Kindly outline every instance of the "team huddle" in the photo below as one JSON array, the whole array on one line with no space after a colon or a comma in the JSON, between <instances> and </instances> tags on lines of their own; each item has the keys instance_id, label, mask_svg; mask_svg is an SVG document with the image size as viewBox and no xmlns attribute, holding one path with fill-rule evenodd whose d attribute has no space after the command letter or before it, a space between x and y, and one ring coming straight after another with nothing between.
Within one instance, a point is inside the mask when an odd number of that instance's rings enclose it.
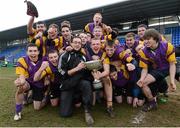
<instances>
[{"instance_id":1,"label":"team huddle","mask_svg":"<svg viewBox=\"0 0 180 128\"><path fill-rule=\"evenodd\" d=\"M176 89L175 79L176 69L176 60L175 51L173 45L169 42L155 29L148 29L146 25L142 24L137 27L137 34L130 32L125 35L125 43L123 46L117 39L118 33L118 29L109 26L102 22L102 16L100 13L96 13L93 18L93 22L87 24L82 32L78 33L73 33L70 22L68 21L63 21L59 26L56 24L50 24L47 29L44 22L36 22L36 28L33 27L35 17L31 16L27 26L27 32L29 36L26 51L27 55L18 59L16 70L17 78L14 82L17 88L15 99L16 103L14 120L20 120L23 107L24 104L27 104L29 97L32 96L33 104L35 110L40 110L49 103L53 106L59 106L59 112L61 117L68 117L72 115L73 111L73 107L78 107L82 106L84 109L86 125L91 125L94 123L94 119L91 113L91 107L95 107L96 102L106 101L106 110L109 116L112 118L116 115L113 109L113 102L116 102L120 104L125 101L134 107L142 106L142 111L146 112L157 108L157 97L158 93L167 93L167 91L175 91ZM92 61L100 60L102 66L98 69L88 70L86 62ZM168 75L170 84L168 86L166 79L165 79ZM97 88L97 85L98 84L103 85Z\"/></svg>"}]
</instances>

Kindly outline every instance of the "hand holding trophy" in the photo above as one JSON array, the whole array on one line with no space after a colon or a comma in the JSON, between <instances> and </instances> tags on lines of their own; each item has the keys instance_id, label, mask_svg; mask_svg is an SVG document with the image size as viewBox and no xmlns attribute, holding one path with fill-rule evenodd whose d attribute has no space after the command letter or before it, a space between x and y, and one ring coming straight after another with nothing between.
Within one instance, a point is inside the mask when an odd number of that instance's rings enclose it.
<instances>
[{"instance_id":1,"label":"hand holding trophy","mask_svg":"<svg viewBox=\"0 0 180 128\"><path fill-rule=\"evenodd\" d=\"M93 61L89 61L85 62L86 67L87 69L92 71L92 74L94 78L93 85L94 89L97 89L95 90L102 88L103 87L101 81L99 79L100 72L98 70L102 69L103 65L102 67L102 61L100 60L91 60Z\"/></svg>"}]
</instances>

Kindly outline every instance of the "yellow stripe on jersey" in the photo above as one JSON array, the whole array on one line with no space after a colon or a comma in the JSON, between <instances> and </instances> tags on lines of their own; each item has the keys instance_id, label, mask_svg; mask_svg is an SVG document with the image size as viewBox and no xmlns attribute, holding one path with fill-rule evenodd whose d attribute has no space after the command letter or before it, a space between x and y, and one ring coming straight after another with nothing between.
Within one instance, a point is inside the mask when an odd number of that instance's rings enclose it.
<instances>
[{"instance_id":1,"label":"yellow stripe on jersey","mask_svg":"<svg viewBox=\"0 0 180 128\"><path fill-rule=\"evenodd\" d=\"M126 51L122 51L119 55L119 57L122 61L127 54L128 54L129 58L128 56L125 61L129 63L134 59L130 56L129 55Z\"/></svg>"},{"instance_id":2,"label":"yellow stripe on jersey","mask_svg":"<svg viewBox=\"0 0 180 128\"><path fill-rule=\"evenodd\" d=\"M126 69L126 67L123 63L120 68L123 72L123 76L127 79L129 79L129 73Z\"/></svg>"},{"instance_id":3,"label":"yellow stripe on jersey","mask_svg":"<svg viewBox=\"0 0 180 128\"><path fill-rule=\"evenodd\" d=\"M21 65L23 66L21 67L22 66L17 66L16 69L16 74L18 75L22 75L26 77L27 79L29 77L28 70L27 72L28 66L26 63L26 62L22 56L21 58L19 58L17 62Z\"/></svg>"},{"instance_id":4,"label":"yellow stripe on jersey","mask_svg":"<svg viewBox=\"0 0 180 128\"><path fill-rule=\"evenodd\" d=\"M34 38L37 33L36 29L33 28L32 30L33 32L29 34L29 36L28 41L31 42Z\"/></svg>"},{"instance_id":5,"label":"yellow stripe on jersey","mask_svg":"<svg viewBox=\"0 0 180 128\"><path fill-rule=\"evenodd\" d=\"M144 63L144 62L140 60L139 63L139 67L144 68L146 68L147 70L148 66L148 65Z\"/></svg>"},{"instance_id":6,"label":"yellow stripe on jersey","mask_svg":"<svg viewBox=\"0 0 180 128\"><path fill-rule=\"evenodd\" d=\"M45 56L47 51L46 50L46 44L45 43L46 37L43 37L43 56Z\"/></svg>"},{"instance_id":7,"label":"yellow stripe on jersey","mask_svg":"<svg viewBox=\"0 0 180 128\"><path fill-rule=\"evenodd\" d=\"M144 41L140 40L139 39L139 44L144 45Z\"/></svg>"},{"instance_id":8,"label":"yellow stripe on jersey","mask_svg":"<svg viewBox=\"0 0 180 128\"><path fill-rule=\"evenodd\" d=\"M26 77L24 78L28 78L29 76L28 72L23 68L21 67L16 67L16 75L22 75Z\"/></svg>"},{"instance_id":9,"label":"yellow stripe on jersey","mask_svg":"<svg viewBox=\"0 0 180 128\"><path fill-rule=\"evenodd\" d=\"M163 35L161 35L161 38L163 42L166 42L167 41Z\"/></svg>"},{"instance_id":10,"label":"yellow stripe on jersey","mask_svg":"<svg viewBox=\"0 0 180 128\"><path fill-rule=\"evenodd\" d=\"M58 46L57 44L58 50L59 50L63 48L63 37L61 36L57 39L59 40L55 40L58 41ZM56 44L56 43L55 42L55 44Z\"/></svg>"},{"instance_id":11,"label":"yellow stripe on jersey","mask_svg":"<svg viewBox=\"0 0 180 128\"><path fill-rule=\"evenodd\" d=\"M58 47L60 41L59 38L57 38L53 40L55 43L55 47Z\"/></svg>"},{"instance_id":12,"label":"yellow stripe on jersey","mask_svg":"<svg viewBox=\"0 0 180 128\"><path fill-rule=\"evenodd\" d=\"M89 22L85 27L85 31L88 32L90 32L89 27Z\"/></svg>"},{"instance_id":13,"label":"yellow stripe on jersey","mask_svg":"<svg viewBox=\"0 0 180 128\"><path fill-rule=\"evenodd\" d=\"M51 82L52 81L54 81L54 75L50 67L48 67L42 72L41 77L41 79L45 78L46 76L50 75Z\"/></svg>"},{"instance_id":14,"label":"yellow stripe on jersey","mask_svg":"<svg viewBox=\"0 0 180 128\"><path fill-rule=\"evenodd\" d=\"M40 40L40 39L36 39L35 43L39 48L41 43Z\"/></svg>"},{"instance_id":15,"label":"yellow stripe on jersey","mask_svg":"<svg viewBox=\"0 0 180 128\"><path fill-rule=\"evenodd\" d=\"M52 74L52 71L50 67L48 67L44 70L46 70L47 74L50 74L48 75Z\"/></svg>"},{"instance_id":16,"label":"yellow stripe on jersey","mask_svg":"<svg viewBox=\"0 0 180 128\"><path fill-rule=\"evenodd\" d=\"M50 67L48 67L42 72L41 77L41 79L45 77L47 75L51 75L52 73L52 71Z\"/></svg>"},{"instance_id":17,"label":"yellow stripe on jersey","mask_svg":"<svg viewBox=\"0 0 180 128\"><path fill-rule=\"evenodd\" d=\"M108 34L110 35L106 35L105 34L104 39L108 41L109 40L110 41L114 40L112 38L112 34Z\"/></svg>"},{"instance_id":18,"label":"yellow stripe on jersey","mask_svg":"<svg viewBox=\"0 0 180 128\"><path fill-rule=\"evenodd\" d=\"M46 45L45 45L45 41L46 41L47 37L44 36L42 37L43 41L41 45L41 40L40 39L36 39L35 43L38 47L42 47L43 53L42 54L44 56L46 55ZM42 46L41 46L42 45Z\"/></svg>"},{"instance_id":19,"label":"yellow stripe on jersey","mask_svg":"<svg viewBox=\"0 0 180 128\"><path fill-rule=\"evenodd\" d=\"M176 64L176 60L174 48L172 44L171 43L167 43L168 46L167 47L166 56L167 54L167 61L170 62L175 62Z\"/></svg>"},{"instance_id":20,"label":"yellow stripe on jersey","mask_svg":"<svg viewBox=\"0 0 180 128\"><path fill-rule=\"evenodd\" d=\"M134 57L130 56L126 58L126 60L129 64L133 59L133 58Z\"/></svg>"},{"instance_id":21,"label":"yellow stripe on jersey","mask_svg":"<svg viewBox=\"0 0 180 128\"><path fill-rule=\"evenodd\" d=\"M108 57L107 58L105 51L102 55L101 60L103 60L103 64L110 64L110 61Z\"/></svg>"},{"instance_id":22,"label":"yellow stripe on jersey","mask_svg":"<svg viewBox=\"0 0 180 128\"><path fill-rule=\"evenodd\" d=\"M50 67L48 67L45 69L48 76L49 74L50 76L51 81L54 81L54 78L55 76Z\"/></svg>"},{"instance_id":23,"label":"yellow stripe on jersey","mask_svg":"<svg viewBox=\"0 0 180 128\"><path fill-rule=\"evenodd\" d=\"M22 57L20 58L19 58L17 62L21 64L22 64L22 65L26 70L28 67L28 66L24 58Z\"/></svg>"},{"instance_id":24,"label":"yellow stripe on jersey","mask_svg":"<svg viewBox=\"0 0 180 128\"><path fill-rule=\"evenodd\" d=\"M86 56L86 52L85 48L81 48L80 52L85 56Z\"/></svg>"},{"instance_id":25,"label":"yellow stripe on jersey","mask_svg":"<svg viewBox=\"0 0 180 128\"><path fill-rule=\"evenodd\" d=\"M42 73L40 78L42 79L43 78L47 75L47 72L44 70Z\"/></svg>"},{"instance_id":26,"label":"yellow stripe on jersey","mask_svg":"<svg viewBox=\"0 0 180 128\"><path fill-rule=\"evenodd\" d=\"M148 59L142 50L141 49L138 53L143 60L148 61ZM144 68L148 68L148 65L140 59L139 63L139 67Z\"/></svg>"}]
</instances>

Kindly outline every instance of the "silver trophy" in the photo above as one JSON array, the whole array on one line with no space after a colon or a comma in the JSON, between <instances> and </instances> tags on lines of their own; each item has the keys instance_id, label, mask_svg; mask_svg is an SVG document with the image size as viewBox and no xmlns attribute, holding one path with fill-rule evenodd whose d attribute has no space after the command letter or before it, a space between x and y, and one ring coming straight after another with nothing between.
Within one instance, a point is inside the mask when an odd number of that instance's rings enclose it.
<instances>
[{"instance_id":1,"label":"silver trophy","mask_svg":"<svg viewBox=\"0 0 180 128\"><path fill-rule=\"evenodd\" d=\"M93 61L89 61L85 62L85 64L87 69L92 71L95 72L103 68L102 61L100 60L91 60ZM94 79L93 84L94 89L99 89L103 87L102 84L102 82L100 80Z\"/></svg>"},{"instance_id":2,"label":"silver trophy","mask_svg":"<svg viewBox=\"0 0 180 128\"><path fill-rule=\"evenodd\" d=\"M85 62L86 68L90 70L98 70L102 69L102 61L100 60L91 60L93 61L89 61Z\"/></svg>"}]
</instances>

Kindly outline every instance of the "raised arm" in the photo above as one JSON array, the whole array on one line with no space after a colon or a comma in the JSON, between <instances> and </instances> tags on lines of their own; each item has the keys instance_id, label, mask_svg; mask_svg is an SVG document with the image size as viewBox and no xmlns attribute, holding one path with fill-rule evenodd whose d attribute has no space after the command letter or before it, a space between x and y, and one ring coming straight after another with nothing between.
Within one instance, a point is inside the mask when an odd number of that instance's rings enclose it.
<instances>
[{"instance_id":1,"label":"raised arm","mask_svg":"<svg viewBox=\"0 0 180 128\"><path fill-rule=\"evenodd\" d=\"M29 21L27 25L27 34L33 34L34 33L33 30L34 18L35 17L31 16Z\"/></svg>"}]
</instances>

